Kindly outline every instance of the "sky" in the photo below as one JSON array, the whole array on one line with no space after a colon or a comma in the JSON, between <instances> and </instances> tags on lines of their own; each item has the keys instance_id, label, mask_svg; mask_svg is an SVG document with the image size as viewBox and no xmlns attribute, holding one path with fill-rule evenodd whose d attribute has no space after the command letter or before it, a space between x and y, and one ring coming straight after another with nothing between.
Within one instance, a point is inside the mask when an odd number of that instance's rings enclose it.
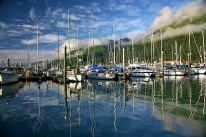
<instances>
[{"instance_id":1,"label":"sky","mask_svg":"<svg viewBox=\"0 0 206 137\"><path fill-rule=\"evenodd\" d=\"M39 60L43 60L47 58L50 60L57 58L57 49L59 44L60 51L65 44L68 48L68 44L70 40L70 49L76 49L79 47L87 48L88 46L92 46L92 33L94 36L94 45L106 45L109 39L113 39L117 40L121 38L127 37L129 38L134 37L134 41L140 39L149 34L149 32L155 30L175 21L179 21L189 17L190 18L203 15L201 14L206 12L206 0L151 0L0 0L0 63L3 64L5 59L9 58L14 61L27 62L29 53L30 62L32 60L36 60L37 56L37 33L38 35L38 46Z\"/></svg>"}]
</instances>

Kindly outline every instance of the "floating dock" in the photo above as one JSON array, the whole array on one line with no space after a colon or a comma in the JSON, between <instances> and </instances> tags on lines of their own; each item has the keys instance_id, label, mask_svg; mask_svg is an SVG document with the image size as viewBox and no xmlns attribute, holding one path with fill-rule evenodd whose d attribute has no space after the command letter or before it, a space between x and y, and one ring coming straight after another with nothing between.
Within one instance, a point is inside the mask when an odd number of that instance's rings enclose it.
<instances>
[{"instance_id":1,"label":"floating dock","mask_svg":"<svg viewBox=\"0 0 206 137\"><path fill-rule=\"evenodd\" d=\"M25 81L23 80L28 81L44 80L52 80L53 78L53 76L28 76L30 77L24 76L19 76L19 80Z\"/></svg>"}]
</instances>

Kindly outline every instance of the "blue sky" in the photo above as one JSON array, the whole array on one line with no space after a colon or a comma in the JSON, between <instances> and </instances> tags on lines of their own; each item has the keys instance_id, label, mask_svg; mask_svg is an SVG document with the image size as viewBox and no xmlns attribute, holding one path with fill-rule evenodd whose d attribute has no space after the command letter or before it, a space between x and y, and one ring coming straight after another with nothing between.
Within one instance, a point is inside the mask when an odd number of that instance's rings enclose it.
<instances>
[{"instance_id":1,"label":"blue sky","mask_svg":"<svg viewBox=\"0 0 206 137\"><path fill-rule=\"evenodd\" d=\"M59 42L60 46L67 44L68 38L68 9L70 9L70 37L74 42L77 37L77 24L80 31L78 31L80 43L83 47L89 45L88 42L91 37L91 28L90 24L91 18L91 11L93 11L94 19L94 37L98 42L94 44L105 44L105 38L109 38L114 39L114 25L115 27L115 39L119 39L121 37L128 37L135 36L142 37L148 35L148 31L157 29L163 26L167 23L171 22L171 16L175 18L172 14L177 16L179 11L191 3L197 3L205 0L154 0L156 1L150 0L0 0L0 58L3 59L7 58L8 53L11 53L10 57L17 60L20 55L19 51L26 54L29 45L31 51L36 49L37 22L39 25L39 49L43 50L45 58L53 58L58 44L58 38L57 34L59 31ZM72 47L76 47L74 43ZM170 18L163 18L164 16ZM168 16L167 13L171 13Z\"/></svg>"}]
</instances>

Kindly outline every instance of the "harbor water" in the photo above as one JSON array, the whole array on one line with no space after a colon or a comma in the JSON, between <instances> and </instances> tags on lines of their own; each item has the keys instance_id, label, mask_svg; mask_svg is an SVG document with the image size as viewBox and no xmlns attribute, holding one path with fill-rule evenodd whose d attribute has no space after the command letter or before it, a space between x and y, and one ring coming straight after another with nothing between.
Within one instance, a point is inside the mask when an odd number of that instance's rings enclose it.
<instances>
[{"instance_id":1,"label":"harbor water","mask_svg":"<svg viewBox=\"0 0 206 137\"><path fill-rule=\"evenodd\" d=\"M185 77L142 78L134 78L130 80L115 81L95 80L88 79L84 82L80 82L63 84L50 81L20 81L14 84L2 86L0 88L0 137L87 137L206 137L206 75L194 75L189 78Z\"/></svg>"}]
</instances>

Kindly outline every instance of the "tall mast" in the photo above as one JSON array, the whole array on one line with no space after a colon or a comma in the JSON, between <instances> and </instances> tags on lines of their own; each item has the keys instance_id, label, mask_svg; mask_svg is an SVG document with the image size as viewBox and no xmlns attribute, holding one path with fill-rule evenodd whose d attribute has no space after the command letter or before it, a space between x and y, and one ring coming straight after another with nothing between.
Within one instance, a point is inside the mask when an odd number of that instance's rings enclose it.
<instances>
[{"instance_id":1,"label":"tall mast","mask_svg":"<svg viewBox=\"0 0 206 137\"><path fill-rule=\"evenodd\" d=\"M172 53L172 62L174 62L173 59L173 45L171 43Z\"/></svg>"},{"instance_id":2,"label":"tall mast","mask_svg":"<svg viewBox=\"0 0 206 137\"><path fill-rule=\"evenodd\" d=\"M151 65L152 63L152 55L153 57L152 50L152 29L150 32L151 44Z\"/></svg>"},{"instance_id":3,"label":"tall mast","mask_svg":"<svg viewBox=\"0 0 206 137\"><path fill-rule=\"evenodd\" d=\"M59 70L60 69L59 64L60 66L59 59L59 31L58 33L58 59L57 63L58 61L58 66L57 70Z\"/></svg>"},{"instance_id":4,"label":"tall mast","mask_svg":"<svg viewBox=\"0 0 206 137\"><path fill-rule=\"evenodd\" d=\"M160 35L161 39L161 54L163 52L162 45L162 30Z\"/></svg>"},{"instance_id":5,"label":"tall mast","mask_svg":"<svg viewBox=\"0 0 206 137\"><path fill-rule=\"evenodd\" d=\"M145 54L146 49L145 51L145 45L144 36L143 38L144 50L144 61L146 64Z\"/></svg>"},{"instance_id":6,"label":"tall mast","mask_svg":"<svg viewBox=\"0 0 206 137\"><path fill-rule=\"evenodd\" d=\"M118 48L119 52L119 55L118 53L119 57L119 63L118 61L119 64L119 68L121 63L120 61L121 59L120 60L121 56L120 54L121 52L120 48L121 46L121 38L120 36L119 45L119 50Z\"/></svg>"},{"instance_id":7,"label":"tall mast","mask_svg":"<svg viewBox=\"0 0 206 137\"><path fill-rule=\"evenodd\" d=\"M181 61L182 61L181 52L181 44L180 46L180 66L182 62Z\"/></svg>"},{"instance_id":8,"label":"tall mast","mask_svg":"<svg viewBox=\"0 0 206 137\"><path fill-rule=\"evenodd\" d=\"M153 56L152 54L153 58L152 56L153 60L153 63L155 59L154 52L154 35L152 31L152 48L153 52L152 50L153 54L152 52Z\"/></svg>"},{"instance_id":9,"label":"tall mast","mask_svg":"<svg viewBox=\"0 0 206 137\"><path fill-rule=\"evenodd\" d=\"M30 64L29 51L29 44L28 46L28 68L30 68Z\"/></svg>"},{"instance_id":10,"label":"tall mast","mask_svg":"<svg viewBox=\"0 0 206 137\"><path fill-rule=\"evenodd\" d=\"M164 63L163 58L163 54L162 41L162 31L160 32L161 34L160 33L161 43L161 63L162 67L161 65L162 71L162 75L164 73L163 69L164 71Z\"/></svg>"},{"instance_id":11,"label":"tall mast","mask_svg":"<svg viewBox=\"0 0 206 137\"><path fill-rule=\"evenodd\" d=\"M204 43L205 45L204 40L204 31L202 31L203 43L203 63L205 64L205 46ZM204 66L205 66L206 65L204 65Z\"/></svg>"},{"instance_id":12,"label":"tall mast","mask_svg":"<svg viewBox=\"0 0 206 137\"><path fill-rule=\"evenodd\" d=\"M92 53L92 64L94 64L94 31L95 27L94 29L93 18L93 12L91 12L91 21L90 28L92 31L92 38L93 42Z\"/></svg>"},{"instance_id":13,"label":"tall mast","mask_svg":"<svg viewBox=\"0 0 206 137\"><path fill-rule=\"evenodd\" d=\"M133 35L132 38L132 52L133 64L134 62L134 50L133 39Z\"/></svg>"},{"instance_id":14,"label":"tall mast","mask_svg":"<svg viewBox=\"0 0 206 137\"><path fill-rule=\"evenodd\" d=\"M90 58L89 45L90 36L90 32L89 33L88 47L88 51L87 60L87 65L90 64L90 60L89 62Z\"/></svg>"},{"instance_id":15,"label":"tall mast","mask_svg":"<svg viewBox=\"0 0 206 137\"><path fill-rule=\"evenodd\" d=\"M79 29L77 24L77 73L79 73L79 62L80 64L79 60L79 56L81 55L79 55L80 53L79 49L80 51L79 47Z\"/></svg>"},{"instance_id":16,"label":"tall mast","mask_svg":"<svg viewBox=\"0 0 206 137\"><path fill-rule=\"evenodd\" d=\"M190 37L190 27L189 29L190 26L188 24L189 36L189 64L191 61L191 50Z\"/></svg>"},{"instance_id":17,"label":"tall mast","mask_svg":"<svg viewBox=\"0 0 206 137\"><path fill-rule=\"evenodd\" d=\"M45 59L44 61L45 58L44 47L44 46L43 47L43 70L45 66L45 61L44 63Z\"/></svg>"},{"instance_id":18,"label":"tall mast","mask_svg":"<svg viewBox=\"0 0 206 137\"><path fill-rule=\"evenodd\" d=\"M114 29L113 27L114 31L114 63L113 61L114 65L116 63L115 60L115 38L116 40L115 35L115 22L114 25Z\"/></svg>"},{"instance_id":19,"label":"tall mast","mask_svg":"<svg viewBox=\"0 0 206 137\"><path fill-rule=\"evenodd\" d=\"M68 30L69 44L69 63L71 63L70 56L70 9L68 9Z\"/></svg>"},{"instance_id":20,"label":"tall mast","mask_svg":"<svg viewBox=\"0 0 206 137\"><path fill-rule=\"evenodd\" d=\"M79 52L79 29L77 24L77 52Z\"/></svg>"},{"instance_id":21,"label":"tall mast","mask_svg":"<svg viewBox=\"0 0 206 137\"><path fill-rule=\"evenodd\" d=\"M177 41L175 41L175 45L176 55L176 62L175 60L176 64L175 62L175 68L177 65L178 59L177 46Z\"/></svg>"},{"instance_id":22,"label":"tall mast","mask_svg":"<svg viewBox=\"0 0 206 137\"><path fill-rule=\"evenodd\" d=\"M39 55L38 48L38 22L37 24L37 74L39 72L38 65L38 61L39 63L38 56L39 56L38 53Z\"/></svg>"}]
</instances>

